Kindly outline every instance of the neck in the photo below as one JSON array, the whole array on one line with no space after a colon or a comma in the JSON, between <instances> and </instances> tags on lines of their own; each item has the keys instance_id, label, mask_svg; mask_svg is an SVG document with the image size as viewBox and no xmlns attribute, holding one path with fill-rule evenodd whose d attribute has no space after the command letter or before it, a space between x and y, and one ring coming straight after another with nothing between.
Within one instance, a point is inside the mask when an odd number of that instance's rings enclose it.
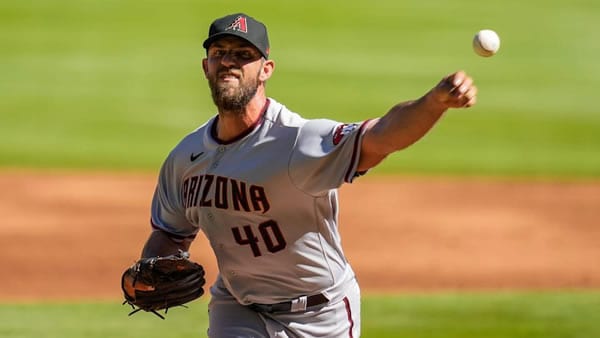
<instances>
[{"instance_id":1,"label":"neck","mask_svg":"<svg viewBox=\"0 0 600 338\"><path fill-rule=\"evenodd\" d=\"M266 95L260 95L257 93L242 111L227 111L220 109L218 113L219 117L216 130L218 139L225 142L230 141L236 138L258 122L262 115L267 101Z\"/></svg>"}]
</instances>

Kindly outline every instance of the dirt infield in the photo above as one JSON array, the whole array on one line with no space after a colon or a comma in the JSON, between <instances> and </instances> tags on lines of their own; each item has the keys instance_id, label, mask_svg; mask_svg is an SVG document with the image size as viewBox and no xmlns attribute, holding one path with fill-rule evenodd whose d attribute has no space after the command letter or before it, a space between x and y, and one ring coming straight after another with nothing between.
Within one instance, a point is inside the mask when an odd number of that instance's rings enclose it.
<instances>
[{"instance_id":1,"label":"dirt infield","mask_svg":"<svg viewBox=\"0 0 600 338\"><path fill-rule=\"evenodd\" d=\"M600 182L580 182L576 183L501 181L479 179L385 178L366 177L341 189L341 230L345 251L355 269L364 292L464 289L600 288ZM120 297L119 280L122 270L136 259L149 232L149 206L155 181L154 174L53 173L30 171L0 172L0 211L3 220L0 229L0 255L5 265L0 284L0 300L67 299L111 299ZM211 251L202 235L191 247L192 257L206 265L209 283L215 278L215 266Z\"/></svg>"}]
</instances>

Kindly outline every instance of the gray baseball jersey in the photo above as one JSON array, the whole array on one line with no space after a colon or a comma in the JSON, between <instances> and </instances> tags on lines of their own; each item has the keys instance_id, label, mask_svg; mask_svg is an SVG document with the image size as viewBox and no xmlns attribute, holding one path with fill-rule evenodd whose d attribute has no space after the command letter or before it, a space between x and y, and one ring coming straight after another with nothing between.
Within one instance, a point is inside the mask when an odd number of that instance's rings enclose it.
<instances>
[{"instance_id":1,"label":"gray baseball jersey","mask_svg":"<svg viewBox=\"0 0 600 338\"><path fill-rule=\"evenodd\" d=\"M219 272L216 284L227 289L239 303L246 305L252 303L272 304L311 294L322 293L332 300L340 298L344 283L354 278L354 274L343 253L338 230L338 188L345 182L351 182L357 175L360 144L366 122L347 124L325 119L306 120L273 99L268 99L262 116L255 126L231 142L219 142L215 136L216 116L185 137L171 152L162 167L152 204L152 225L179 238L194 237L201 229L207 237L216 256Z\"/></svg>"}]
</instances>

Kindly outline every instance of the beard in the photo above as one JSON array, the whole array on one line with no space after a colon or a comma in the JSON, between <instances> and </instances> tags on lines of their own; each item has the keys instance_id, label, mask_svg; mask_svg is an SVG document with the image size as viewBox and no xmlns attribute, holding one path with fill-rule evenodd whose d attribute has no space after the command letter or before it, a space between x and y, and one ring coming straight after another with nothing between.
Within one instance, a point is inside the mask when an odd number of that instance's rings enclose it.
<instances>
[{"instance_id":1,"label":"beard","mask_svg":"<svg viewBox=\"0 0 600 338\"><path fill-rule=\"evenodd\" d=\"M231 83L225 82L219 83L218 80L219 74L229 70L219 70L216 76L210 77L208 80L211 91L212 98L214 103L220 110L239 113L243 112L245 107L256 94L258 87L258 76L249 78L239 77L239 86L232 85Z\"/></svg>"}]
</instances>

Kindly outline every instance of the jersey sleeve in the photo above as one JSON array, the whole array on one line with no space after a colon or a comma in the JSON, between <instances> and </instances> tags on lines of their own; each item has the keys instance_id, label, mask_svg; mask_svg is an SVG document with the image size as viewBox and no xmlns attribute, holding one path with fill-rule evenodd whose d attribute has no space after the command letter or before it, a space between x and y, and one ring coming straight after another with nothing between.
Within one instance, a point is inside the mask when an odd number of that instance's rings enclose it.
<instances>
[{"instance_id":1,"label":"jersey sleeve","mask_svg":"<svg viewBox=\"0 0 600 338\"><path fill-rule=\"evenodd\" d=\"M359 161L361 141L368 121L345 124L330 120L320 119L318 120L310 120L302 126L299 132L296 143L291 155L289 169L291 179L298 188L313 195L320 195L331 189L337 188L345 182L351 183L355 177L362 175L365 172L358 172L357 168Z\"/></svg>"},{"instance_id":2,"label":"jersey sleeve","mask_svg":"<svg viewBox=\"0 0 600 338\"><path fill-rule=\"evenodd\" d=\"M173 239L195 238L199 228L190 222L186 217L185 210L183 206L181 194L179 192L180 182L178 182L180 176L176 172L175 163L173 154L172 152L162 165L152 201L151 210L151 219L152 227L169 233Z\"/></svg>"}]
</instances>

